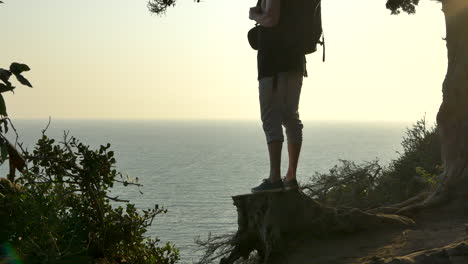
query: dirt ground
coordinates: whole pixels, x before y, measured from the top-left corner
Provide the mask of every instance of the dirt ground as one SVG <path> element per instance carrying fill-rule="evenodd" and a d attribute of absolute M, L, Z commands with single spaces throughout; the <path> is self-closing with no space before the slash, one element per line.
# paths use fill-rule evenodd
<path fill-rule="evenodd" d="M 425 210 L 413 216 L 412 219 L 416 221 L 416 226 L 412 229 L 401 230 L 394 229 L 370 231 L 321 240 L 314 240 L 306 241 L 297 245 L 290 245 L 290 253 L 287 262 L 297 264 L 360 264 L 387 263 L 395 258 L 436 248 L 444 247 L 451 244 L 468 240 L 468 202 L 453 204 L 438 208 Z M 445 264 L 444 260 L 432 261 L 427 259 L 419 263 L 430 264 L 437 263 Z M 468 264 L 468 255 L 465 257 L 458 257 L 457 263 Z M 406 262 L 391 262 L 394 263 L 413 263 L 411 259 Z"/>

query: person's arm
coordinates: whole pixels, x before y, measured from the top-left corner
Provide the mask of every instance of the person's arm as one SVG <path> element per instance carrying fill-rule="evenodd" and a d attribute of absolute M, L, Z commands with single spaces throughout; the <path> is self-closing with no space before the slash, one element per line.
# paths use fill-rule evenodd
<path fill-rule="evenodd" d="M 273 27 L 277 25 L 279 21 L 280 15 L 280 1 L 282 0 L 262 0 L 266 2 L 265 4 L 265 8 L 261 8 L 264 10 L 259 10 L 259 8 L 255 7 L 251 8 L 249 13 L 249 17 L 250 19 L 255 21 L 261 25 L 267 27 Z"/>

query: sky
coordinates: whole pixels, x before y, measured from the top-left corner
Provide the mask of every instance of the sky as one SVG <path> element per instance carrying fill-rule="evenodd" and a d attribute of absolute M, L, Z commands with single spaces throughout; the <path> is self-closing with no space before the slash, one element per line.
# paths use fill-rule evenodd
<path fill-rule="evenodd" d="M 260 120 L 256 58 L 256 52 L 250 48 L 245 34 L 255 24 L 248 19 L 248 8 L 256 4 L 256 0 L 203 0 L 200 4 L 189 0 L 180 0 L 162 16 L 151 14 L 146 7 L 146 0 L 6 0 L 0 6 L 0 23 L 2 30 L 0 45 L 0 67 L 7 68 L 11 62 L 27 63 L 32 70 L 24 75 L 35 85 L 33 89 L 21 86 L 5 97 L 10 117 L 14 119 L 97 119 L 175 119 Z M 417 121 L 425 115 L 429 121 L 434 121 L 442 99 L 441 89 L 446 70 L 445 26 L 440 4 L 427 0 L 421 2 L 416 15 L 392 15 L 385 7 L 385 0 L 323 0 L 322 13 L 326 44 L 326 63 L 321 62 L 321 48 L 316 54 L 308 55 L 309 78 L 304 79 L 299 109 L 302 120 L 387 121 Z"/>

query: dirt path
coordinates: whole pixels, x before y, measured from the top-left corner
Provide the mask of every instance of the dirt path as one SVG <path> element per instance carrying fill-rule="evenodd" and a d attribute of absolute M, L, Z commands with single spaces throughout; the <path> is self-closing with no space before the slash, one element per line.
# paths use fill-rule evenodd
<path fill-rule="evenodd" d="M 467 208 L 461 211 L 459 205 L 455 206 L 456 205 L 432 210 L 428 210 L 413 218 L 416 222 L 418 226 L 413 229 L 401 230 L 382 230 L 375 232 L 371 232 L 342 236 L 338 238 L 332 238 L 324 240 L 313 240 L 301 243 L 301 246 L 291 246 L 291 253 L 287 263 L 304 264 L 340 264 L 387 263 L 394 258 L 410 254 L 417 255 L 423 252 L 425 255 L 429 255 L 428 250 L 442 247 L 462 241 L 468 241 L 468 217 Z M 429 262 L 425 261 L 417 263 L 439 263 L 443 264 L 448 263 L 455 263 L 468 264 L 468 251 L 465 257 L 457 257 L 457 262 Z M 407 262 L 404 261 L 391 263 L 412 263 L 409 256 Z"/>

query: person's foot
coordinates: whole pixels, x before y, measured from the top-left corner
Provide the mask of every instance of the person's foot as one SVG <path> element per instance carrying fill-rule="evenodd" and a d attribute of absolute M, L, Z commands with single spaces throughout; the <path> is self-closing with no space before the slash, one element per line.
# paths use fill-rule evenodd
<path fill-rule="evenodd" d="M 277 181 L 273 183 L 271 183 L 269 179 L 264 179 L 262 183 L 258 186 L 251 189 L 252 193 L 271 192 L 275 192 L 282 191 L 283 189 L 283 182 L 280 180 Z"/>
<path fill-rule="evenodd" d="M 286 177 L 282 180 L 285 191 L 286 190 L 295 190 L 299 189 L 299 186 L 297 181 L 294 177 L 294 179 L 289 179 Z"/>

